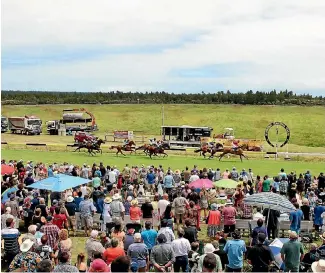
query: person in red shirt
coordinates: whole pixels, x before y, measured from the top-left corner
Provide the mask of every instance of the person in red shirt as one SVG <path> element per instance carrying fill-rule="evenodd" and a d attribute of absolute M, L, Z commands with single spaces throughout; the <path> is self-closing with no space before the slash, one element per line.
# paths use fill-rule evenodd
<path fill-rule="evenodd" d="M 62 212 L 60 207 L 56 207 L 55 210 L 55 214 L 53 216 L 53 224 L 58 226 L 59 230 L 60 229 L 66 228 L 64 227 L 67 226 L 67 218 L 66 214 L 63 211 Z"/>
<path fill-rule="evenodd" d="M 112 261 L 116 259 L 117 257 L 121 256 L 125 256 L 125 253 L 123 248 L 118 247 L 119 242 L 116 238 L 112 238 L 111 241 L 111 247 L 108 248 L 104 251 L 103 256 L 103 260 L 106 261 L 107 265 L 110 265 Z"/>
<path fill-rule="evenodd" d="M 142 216 L 142 212 L 140 208 L 138 206 L 138 201 L 135 199 L 131 201 L 130 214 L 130 220 L 134 223 L 140 223 L 140 217 Z"/>

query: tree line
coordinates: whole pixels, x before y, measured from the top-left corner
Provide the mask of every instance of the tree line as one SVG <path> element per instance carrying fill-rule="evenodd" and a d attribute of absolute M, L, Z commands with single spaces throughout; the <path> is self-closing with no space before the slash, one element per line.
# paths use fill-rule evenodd
<path fill-rule="evenodd" d="M 269 92 L 255 91 L 250 90 L 244 93 L 232 93 L 229 91 L 219 91 L 215 93 L 205 93 L 203 90 L 201 93 L 179 94 L 163 92 L 123 92 L 119 91 L 103 92 L 68 92 L 46 91 L 23 91 L 3 90 L 1 93 L 2 99 L 1 103 L 4 105 L 43 104 L 135 104 L 139 103 L 144 104 L 231 104 L 254 105 L 325 105 L 325 97 L 321 96 L 313 96 L 309 94 L 296 94 L 291 91 L 279 91 L 273 90 Z"/>

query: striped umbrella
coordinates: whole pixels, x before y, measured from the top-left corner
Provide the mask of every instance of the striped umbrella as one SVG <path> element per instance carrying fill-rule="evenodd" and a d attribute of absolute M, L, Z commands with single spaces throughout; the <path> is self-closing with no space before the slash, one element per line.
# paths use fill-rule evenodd
<path fill-rule="evenodd" d="M 290 212 L 295 210 L 295 208 L 291 202 L 288 199 L 281 195 L 269 192 L 261 192 L 263 193 L 259 193 L 248 196 L 243 199 L 243 202 L 249 205 L 256 206 L 261 206 L 275 210 L 277 210 L 283 212 Z"/>

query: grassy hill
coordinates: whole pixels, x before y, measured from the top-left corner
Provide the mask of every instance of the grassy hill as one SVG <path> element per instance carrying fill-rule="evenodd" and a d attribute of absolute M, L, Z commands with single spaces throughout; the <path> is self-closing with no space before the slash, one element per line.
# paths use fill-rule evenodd
<path fill-rule="evenodd" d="M 325 147 L 325 107 L 277 106 L 250 106 L 228 105 L 192 105 L 164 105 L 164 125 L 178 125 L 209 126 L 214 128 L 213 133 L 222 133 L 225 127 L 230 127 L 234 128 L 236 138 L 243 138 L 264 139 L 264 132 L 265 128 L 270 122 L 277 121 L 285 122 L 291 131 L 291 136 L 290 143 L 295 145 L 315 147 Z M 4 105 L 2 108 L 2 115 L 6 116 L 33 115 L 39 116 L 43 121 L 58 119 L 62 118 L 62 110 L 69 108 L 79 108 L 84 107 L 94 114 L 101 133 L 110 132 L 114 130 L 126 130 L 141 131 L 146 135 L 159 135 L 162 122 L 161 105 L 140 105 L 48 105 L 26 106 L 10 106 Z M 280 141 L 285 138 L 284 131 L 280 131 Z M 275 128 L 270 133 L 272 138 L 275 140 Z"/>

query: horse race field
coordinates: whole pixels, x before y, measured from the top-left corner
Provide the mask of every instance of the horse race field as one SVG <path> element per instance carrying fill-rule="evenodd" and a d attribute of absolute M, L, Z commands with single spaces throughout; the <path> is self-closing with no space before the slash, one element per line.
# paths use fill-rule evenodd
<path fill-rule="evenodd" d="M 249 106 L 227 105 L 164 105 L 164 125 L 173 125 L 211 126 L 216 134 L 223 133 L 225 127 L 233 127 L 236 138 L 264 140 L 264 129 L 270 122 L 277 121 L 283 122 L 290 128 L 291 134 L 290 143 L 288 147 L 288 152 L 325 153 L 325 107 L 273 106 Z M 169 158 L 155 158 L 151 160 L 142 154 L 117 158 L 108 147 L 114 143 L 110 142 L 103 145 L 104 154 L 91 157 L 84 153 L 73 153 L 70 149 L 66 152 L 66 144 L 73 143 L 73 136 L 52 136 L 46 135 L 46 131 L 43 126 L 43 134 L 39 136 L 33 136 L 13 135 L 9 133 L 2 134 L 2 141 L 8 142 L 10 146 L 2 145 L 2 158 L 22 159 L 26 160 L 43 161 L 47 163 L 56 161 L 60 162 L 67 161 L 79 164 L 103 161 L 106 164 L 116 165 L 122 167 L 127 163 L 133 165 L 150 164 L 168 166 L 182 169 L 186 166 L 198 165 L 202 167 L 212 167 L 231 168 L 235 166 L 239 168 L 252 168 L 257 173 L 277 173 L 282 166 L 288 171 L 293 170 L 300 172 L 310 169 L 316 172 L 324 169 L 325 157 L 312 158 L 292 157 L 291 161 L 264 159 L 264 153 L 248 154 L 252 160 L 240 162 L 239 158 L 232 157 L 219 163 L 216 159 L 210 160 L 201 158 L 192 151 L 182 152 L 167 151 Z M 107 134 L 111 134 L 115 130 L 133 130 L 136 136 L 144 136 L 145 143 L 149 137 L 159 137 L 162 123 L 161 105 L 143 105 L 48 105 L 26 106 L 11 106 L 3 105 L 2 110 L 2 115 L 8 117 L 12 116 L 33 115 L 39 116 L 43 121 L 43 125 L 48 120 L 54 120 L 62 118 L 62 109 L 75 109 L 83 107 L 95 115 L 99 130 L 95 134 L 102 138 Z M 25 147 L 26 142 L 48 143 L 48 152 L 41 148 L 35 149 Z M 263 142 L 264 151 L 274 151 L 268 144 Z M 279 141 L 283 141 L 285 137 L 284 130 L 279 132 Z M 270 130 L 270 138 L 275 141 L 275 129 Z M 140 140 L 136 140 L 137 146 L 142 144 Z M 287 152 L 286 147 L 280 150 Z"/>

